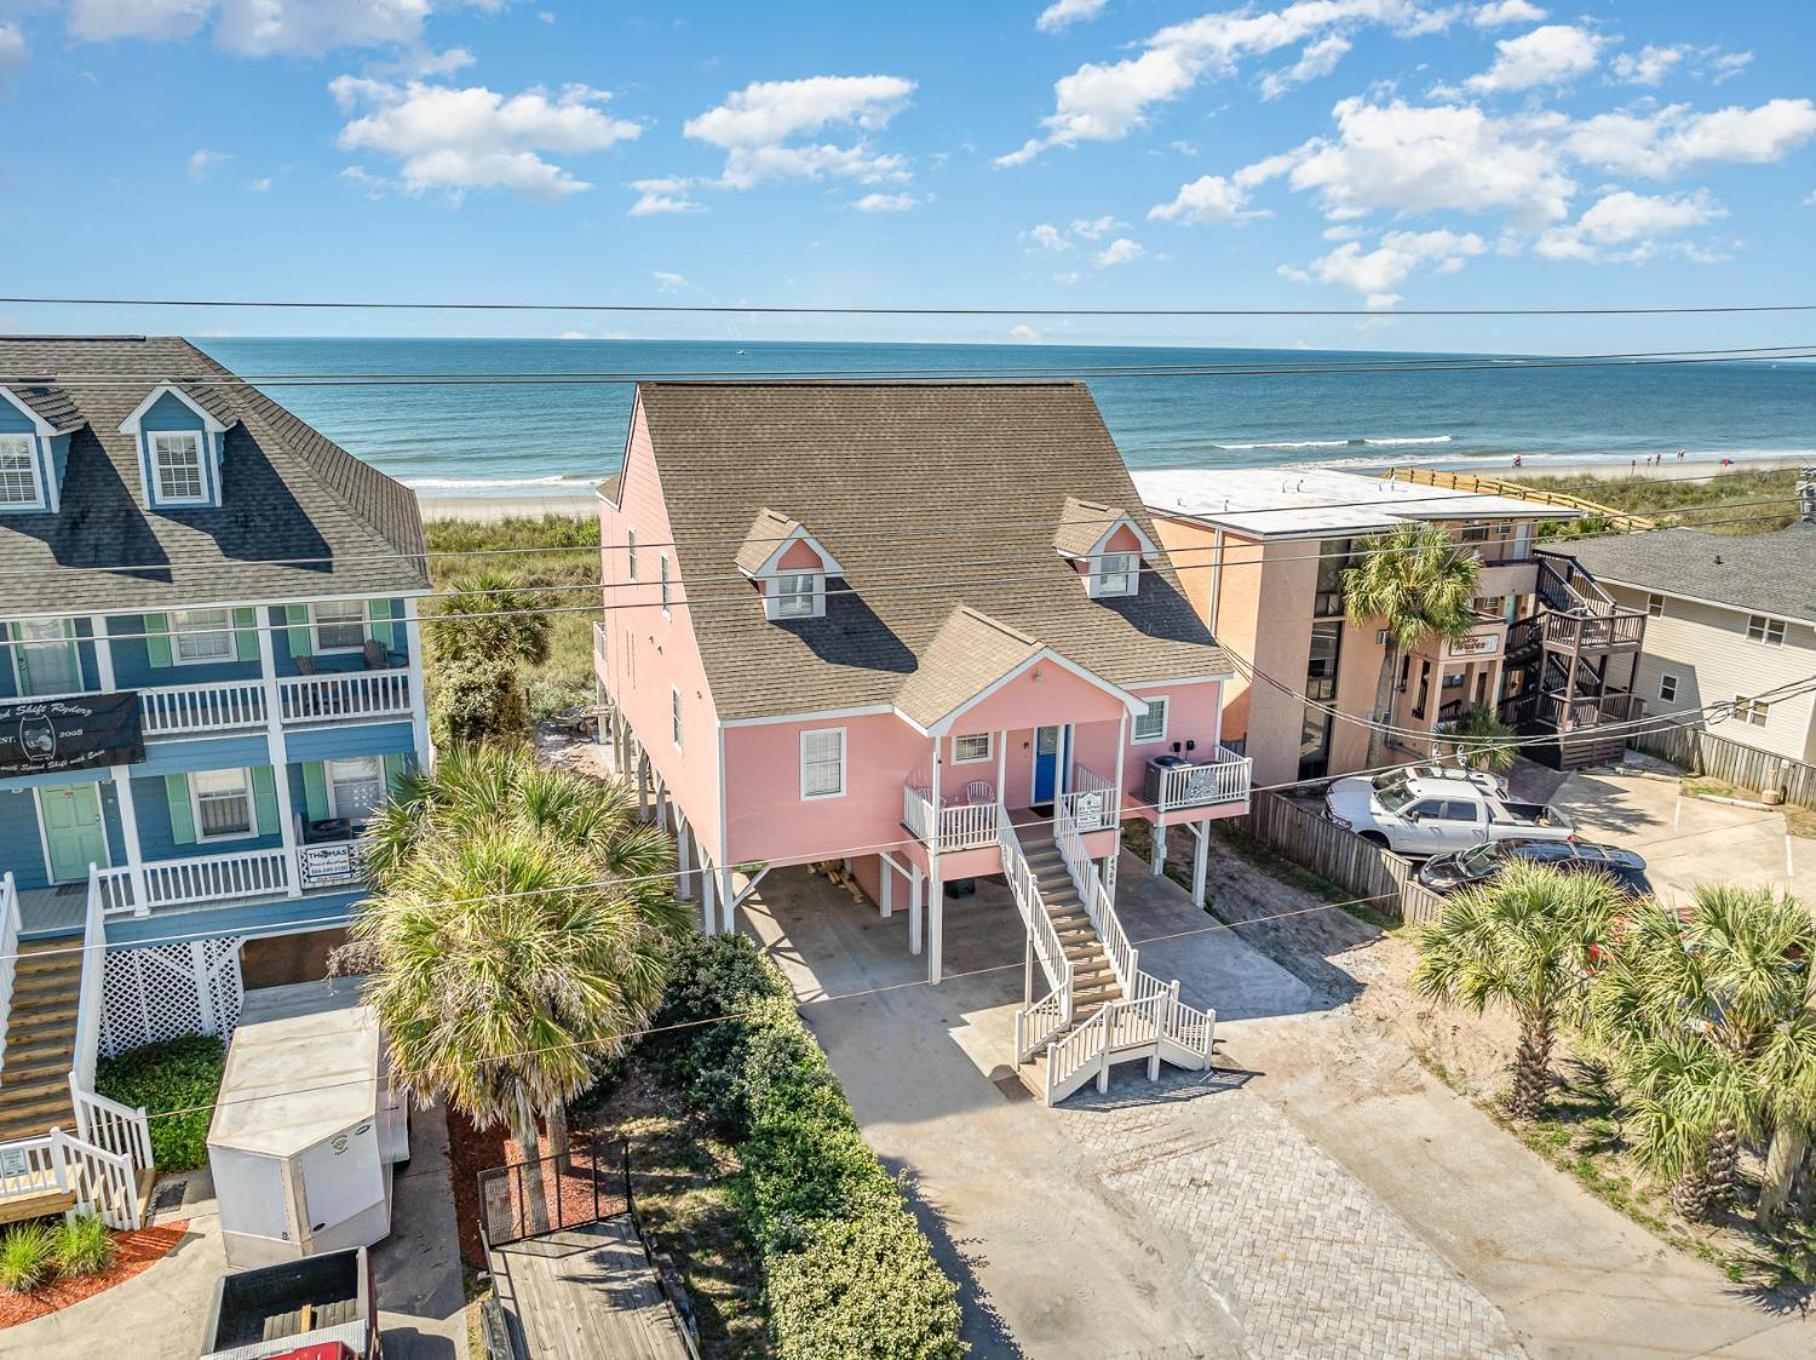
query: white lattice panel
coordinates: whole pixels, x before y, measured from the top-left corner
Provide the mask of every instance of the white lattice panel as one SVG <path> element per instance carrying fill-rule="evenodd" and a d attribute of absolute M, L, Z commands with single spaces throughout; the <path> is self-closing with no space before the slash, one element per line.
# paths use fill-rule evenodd
<path fill-rule="evenodd" d="M 237 937 L 112 951 L 106 955 L 100 1054 L 110 1056 L 141 1045 L 196 1034 L 229 1035 L 239 1019 L 243 996 Z"/>

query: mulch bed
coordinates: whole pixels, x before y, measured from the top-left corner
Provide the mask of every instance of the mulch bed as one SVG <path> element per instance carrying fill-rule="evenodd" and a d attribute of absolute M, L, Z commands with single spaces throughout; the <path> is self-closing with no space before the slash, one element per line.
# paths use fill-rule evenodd
<path fill-rule="evenodd" d="M 141 1273 L 173 1250 L 187 1232 L 187 1219 L 136 1231 L 115 1233 L 116 1262 L 108 1271 L 89 1276 L 56 1280 L 30 1295 L 0 1293 L 0 1328 L 5 1328 L 46 1316 L 100 1293 Z"/>
<path fill-rule="evenodd" d="M 565 1163 L 556 1163 L 545 1131 L 538 1153 L 545 1159 L 535 1171 L 528 1168 L 509 1177 L 512 1207 L 520 1223 L 525 1213 L 524 1196 L 532 1176 L 540 1175 L 552 1225 L 576 1225 L 625 1211 L 615 1143 L 603 1142 L 596 1145 L 600 1160 L 599 1193 L 595 1214 L 594 1173 L 595 1144 L 586 1129 L 570 1128 L 570 1155 Z M 476 1269 L 488 1269 L 480 1233 L 479 1173 L 518 1164 L 522 1160 L 504 1125 L 479 1129 L 456 1110 L 447 1111 L 451 1172 L 462 1260 Z"/>

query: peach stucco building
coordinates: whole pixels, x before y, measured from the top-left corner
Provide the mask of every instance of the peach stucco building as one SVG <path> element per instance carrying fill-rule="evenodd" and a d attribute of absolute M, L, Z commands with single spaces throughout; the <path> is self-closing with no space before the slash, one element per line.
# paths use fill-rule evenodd
<path fill-rule="evenodd" d="M 908 911 L 911 945 L 940 980 L 945 890 L 961 880 L 1005 874 L 1052 992 L 1050 1012 L 1076 1026 L 1102 1007 L 1159 1003 L 1115 922 L 1115 878 L 1123 818 L 1192 826 L 1203 844 L 1210 820 L 1247 810 L 1249 763 L 1219 745 L 1228 659 L 1186 597 L 1087 389 L 1077 383 L 679 383 L 640 385 L 622 475 L 600 489 L 603 576 L 609 608 L 596 636 L 596 668 L 620 767 L 637 771 L 679 835 L 681 861 L 709 932 L 732 927 L 737 905 L 730 868 L 845 861 L 882 912 Z"/>

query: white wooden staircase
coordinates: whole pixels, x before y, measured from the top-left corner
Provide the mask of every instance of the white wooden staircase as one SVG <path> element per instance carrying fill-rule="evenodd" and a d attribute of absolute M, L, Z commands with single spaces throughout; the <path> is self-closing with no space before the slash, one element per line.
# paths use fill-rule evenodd
<path fill-rule="evenodd" d="M 1145 1059 L 1150 1079 L 1157 1079 L 1162 1060 L 1192 1071 L 1209 1067 L 1216 1015 L 1181 1003 L 1177 981 L 1166 982 L 1139 968 L 1139 953 L 1127 940 L 1111 898 L 1073 820 L 1062 802 L 1052 824 L 1012 828 L 1006 816 L 1000 819 L 998 840 L 1006 876 L 1028 932 L 1025 1003 L 1016 1016 L 1015 1056 L 1024 1081 L 1051 1106 L 1095 1079 L 1100 1091 L 1107 1089 L 1112 1064 Z M 1050 990 L 1035 998 L 1037 972 Z"/>

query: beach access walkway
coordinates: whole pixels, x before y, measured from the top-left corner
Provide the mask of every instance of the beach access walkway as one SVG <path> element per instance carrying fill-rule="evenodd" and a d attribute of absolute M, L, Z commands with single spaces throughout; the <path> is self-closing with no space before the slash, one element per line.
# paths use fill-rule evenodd
<path fill-rule="evenodd" d="M 528 1360 L 593 1360 L 604 1355 L 629 1360 L 697 1360 L 697 1356 L 648 1259 L 629 1214 L 507 1243 L 490 1251 L 490 1262 L 499 1298 L 515 1330 L 519 1353 Z"/>

